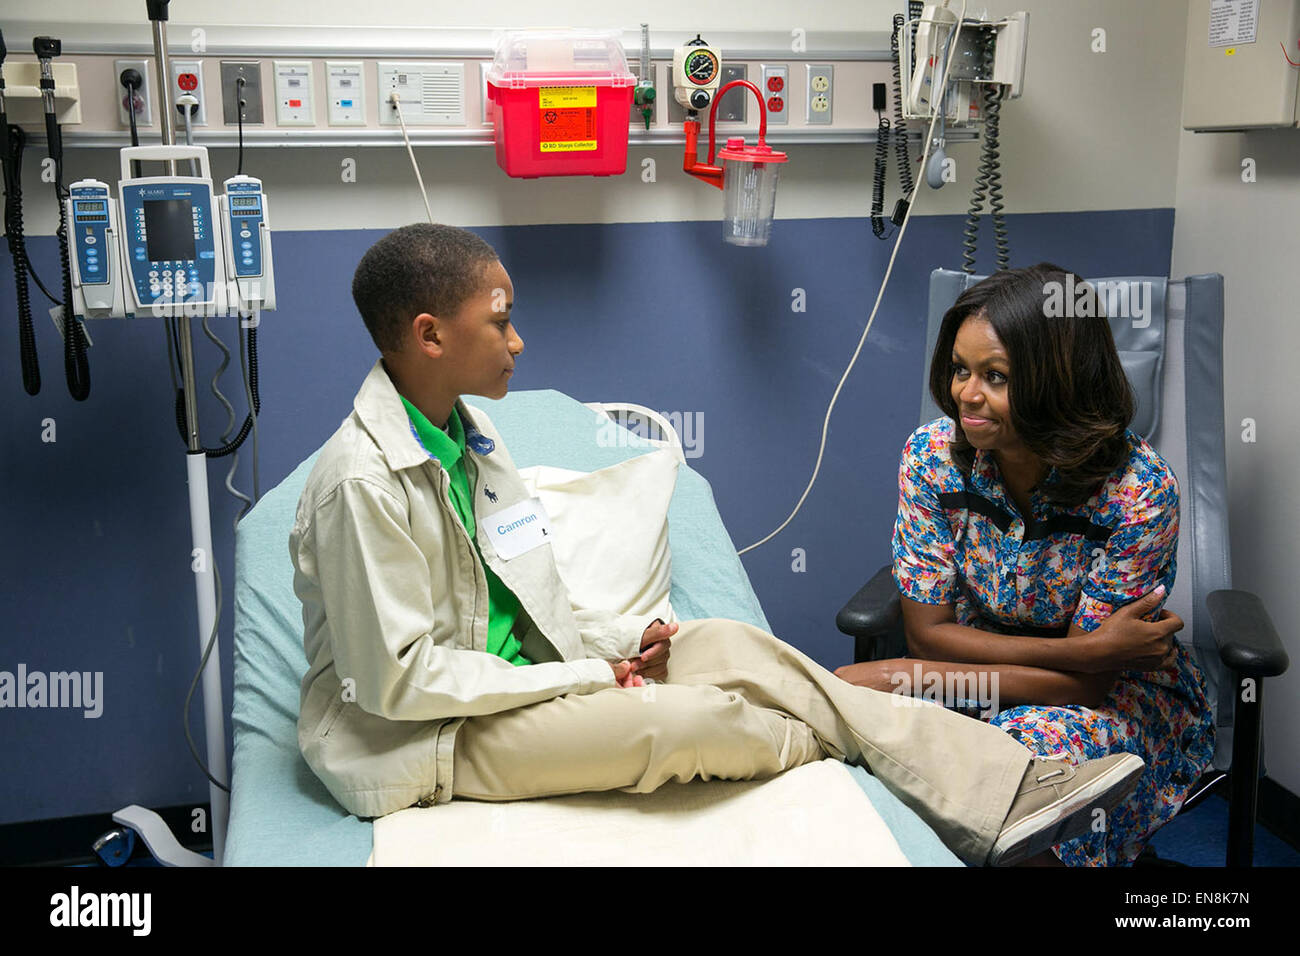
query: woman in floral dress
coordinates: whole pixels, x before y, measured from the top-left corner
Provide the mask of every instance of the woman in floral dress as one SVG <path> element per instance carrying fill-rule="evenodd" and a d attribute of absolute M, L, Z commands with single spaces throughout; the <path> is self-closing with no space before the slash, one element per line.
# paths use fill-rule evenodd
<path fill-rule="evenodd" d="M 1054 265 L 999 272 L 964 292 L 944 317 L 931 365 L 930 390 L 946 416 L 919 427 L 905 443 L 900 466 L 893 574 L 901 594 L 910 659 L 849 665 L 836 672 L 853 683 L 898 691 L 898 673 L 911 673 L 918 660 L 925 673 L 975 672 L 1000 702 L 991 722 L 1040 755 L 1060 755 L 1072 763 L 1126 750 L 1144 758 L 1146 769 L 1134 793 L 1086 836 L 1058 845 L 1044 864 L 1111 865 L 1131 863 L 1154 831 L 1176 813 L 1214 754 L 1214 720 L 1202 677 L 1191 655 L 1173 636 L 1183 622 L 1160 607 L 1175 584 L 1180 490 L 1172 470 L 1145 440 L 1128 429 L 1135 403 L 1116 351 L 1108 320 L 1096 310 L 1047 310 L 1051 295 L 1085 282 Z"/>

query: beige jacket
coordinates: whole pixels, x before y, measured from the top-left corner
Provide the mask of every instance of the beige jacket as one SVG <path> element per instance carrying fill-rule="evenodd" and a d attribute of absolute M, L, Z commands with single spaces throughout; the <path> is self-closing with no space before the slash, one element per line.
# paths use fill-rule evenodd
<path fill-rule="evenodd" d="M 467 717 L 496 713 L 573 693 L 590 693 L 616 684 L 608 661 L 637 655 L 643 630 L 654 619 L 572 607 L 547 543 L 506 561 L 499 557 L 484 530 L 484 518 L 529 497 L 503 442 L 484 413 L 456 403 L 466 431 L 466 458 L 483 558 L 521 602 L 522 653 L 535 664 L 517 667 L 487 652 L 488 590 L 486 575 L 449 497 L 450 475 L 421 445 L 381 361 L 377 361 L 354 399 L 354 411 L 324 446 L 301 495 L 289 544 L 295 567 L 294 589 L 302 604 L 308 670 L 302 681 L 298 727 L 300 748 L 308 764 L 342 805 L 357 816 L 379 816 L 417 803 L 424 806 L 451 800 L 454 736 Z"/>

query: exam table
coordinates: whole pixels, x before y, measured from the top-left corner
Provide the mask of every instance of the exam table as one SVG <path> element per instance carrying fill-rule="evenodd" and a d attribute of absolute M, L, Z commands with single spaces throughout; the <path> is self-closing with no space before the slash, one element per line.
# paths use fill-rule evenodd
<path fill-rule="evenodd" d="M 411 808 L 375 821 L 354 817 L 338 805 L 304 762 L 297 743 L 299 685 L 308 665 L 303 651 L 301 606 L 295 595 L 288 540 L 299 496 L 315 460 L 315 453 L 263 497 L 238 526 L 236 549 L 232 796 L 225 865 L 589 864 L 804 864 L 961 865 L 930 828 L 863 769 L 829 759 L 803 766 L 769 780 L 668 783 L 652 794 L 598 793 L 502 803 L 461 800 L 430 808 Z M 679 621 L 722 616 L 771 630 L 702 476 L 681 464 L 668 513 L 672 606 Z M 488 412 L 520 470 L 539 465 L 593 472 L 655 449 L 656 444 L 629 432 L 627 441 L 598 443 L 593 410 L 557 391 L 520 391 L 502 400 L 466 399 Z"/>

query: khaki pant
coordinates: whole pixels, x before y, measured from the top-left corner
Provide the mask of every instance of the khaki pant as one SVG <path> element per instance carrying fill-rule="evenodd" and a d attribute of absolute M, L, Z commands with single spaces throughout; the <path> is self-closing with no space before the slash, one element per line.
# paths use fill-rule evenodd
<path fill-rule="evenodd" d="M 669 780 L 766 778 L 827 755 L 864 766 L 928 824 L 955 854 L 969 864 L 983 864 L 1008 812 L 1032 754 L 1000 730 L 932 704 L 849 685 L 788 644 L 749 624 L 719 619 L 684 622 L 672 641 L 667 682 L 634 689 L 609 688 L 587 695 L 572 694 L 503 713 L 469 718 L 458 731 L 454 750 L 453 796 L 487 800 L 506 800 L 605 790 L 651 792 Z"/>

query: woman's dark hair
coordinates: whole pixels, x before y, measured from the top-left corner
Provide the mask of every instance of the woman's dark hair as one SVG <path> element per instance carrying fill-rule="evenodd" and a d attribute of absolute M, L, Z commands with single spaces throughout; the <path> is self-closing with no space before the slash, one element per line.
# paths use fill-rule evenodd
<path fill-rule="evenodd" d="M 1012 427 L 1028 449 L 1058 471 L 1057 480 L 1043 485 L 1043 491 L 1052 503 L 1068 507 L 1085 503 L 1100 483 L 1127 460 L 1128 449 L 1125 432 L 1136 408 L 1134 394 L 1120 362 L 1110 327 L 1094 288 L 1078 276 L 1052 264 L 1042 263 L 1029 268 L 999 271 L 963 292 L 943 318 L 930 367 L 930 391 L 936 403 L 956 423 L 950 453 L 961 471 L 968 478 L 976 455 L 962 428 L 960 412 L 952 395 L 954 341 L 963 322 L 974 315 L 988 320 L 1006 352 L 1010 366 L 1007 389 Z"/>
<path fill-rule="evenodd" d="M 370 334 L 381 353 L 400 352 L 412 319 L 423 311 L 444 318 L 455 317 L 469 299 L 482 292 L 484 267 L 500 258 L 489 244 L 470 231 L 442 224 L 415 224 L 397 229 L 378 241 L 363 256 L 353 277 L 352 296 Z"/>

